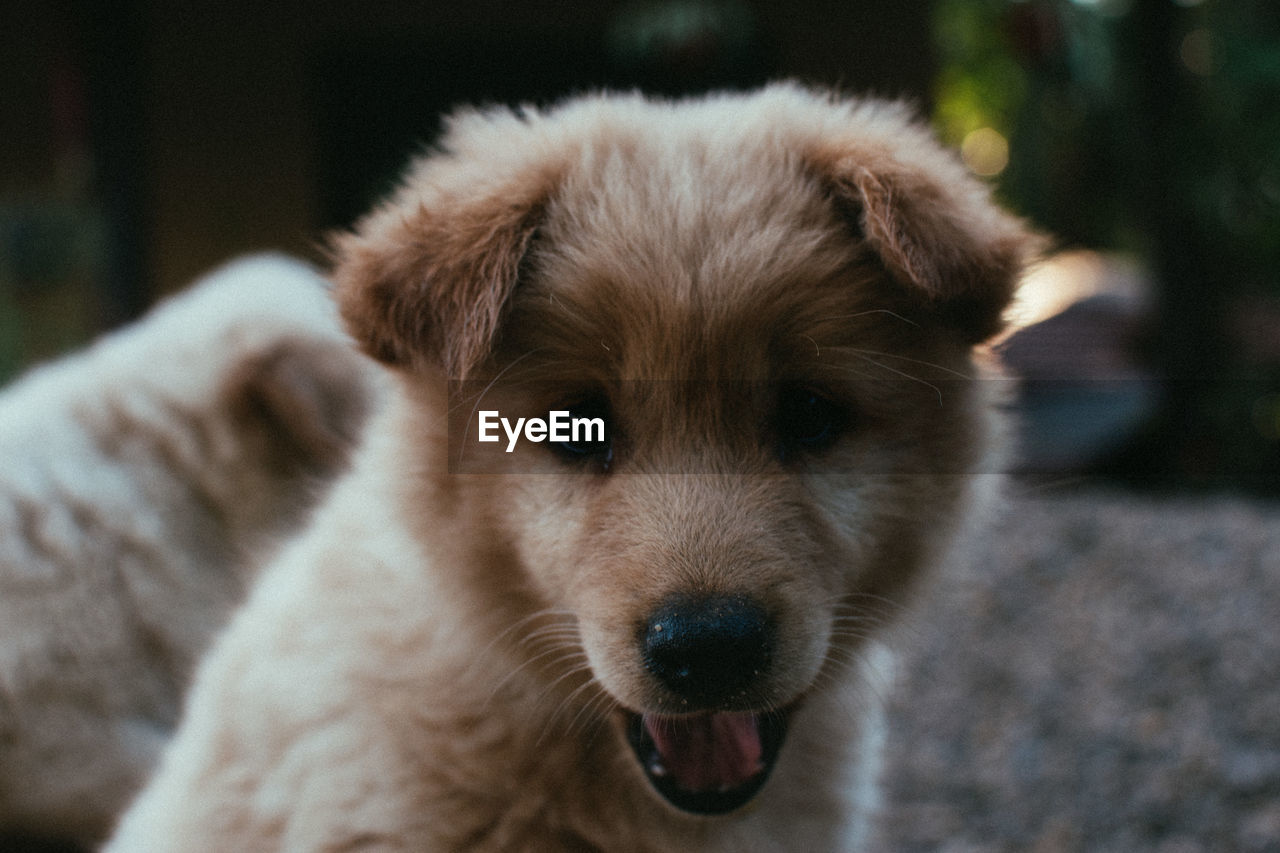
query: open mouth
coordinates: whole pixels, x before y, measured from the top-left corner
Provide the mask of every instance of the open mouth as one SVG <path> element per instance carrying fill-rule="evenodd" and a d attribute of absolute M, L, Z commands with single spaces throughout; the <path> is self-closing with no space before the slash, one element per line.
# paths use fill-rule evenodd
<path fill-rule="evenodd" d="M 774 765 L 786 733 L 786 713 L 709 712 L 683 716 L 628 713 L 627 737 L 653 787 L 675 807 L 688 812 L 706 815 L 722 814 L 738 808 L 750 801 L 765 783 Z"/>

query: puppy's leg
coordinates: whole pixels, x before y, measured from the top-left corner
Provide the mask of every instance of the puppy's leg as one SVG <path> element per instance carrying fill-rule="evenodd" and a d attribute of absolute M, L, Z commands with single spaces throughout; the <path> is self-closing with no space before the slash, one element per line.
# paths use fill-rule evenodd
<path fill-rule="evenodd" d="M 252 677 L 279 685 L 260 701 L 239 689 L 244 671 L 243 648 L 223 648 L 205 671 L 191 699 L 189 720 L 166 754 L 161 769 L 122 822 L 106 853 L 224 853 L 228 851 L 390 851 L 407 849 L 408 805 L 403 795 L 413 787 L 410 775 L 386 736 L 387 727 L 360 708 L 321 707 L 292 683 L 309 677 L 304 670 L 255 662 Z"/>
<path fill-rule="evenodd" d="M 398 720 L 404 719 L 403 679 L 380 664 L 387 656 L 380 630 L 385 621 L 385 602 L 349 597 L 306 574 L 319 559 L 304 541 L 273 567 L 202 666 L 189 698 L 183 725 L 166 752 L 159 771 L 121 823 L 107 853 L 211 853 L 267 851 L 401 850 L 416 821 L 411 806 L 418 784 Z M 341 557 L 366 565 L 372 558 L 349 549 Z M 394 648 L 416 660 L 411 639 Z"/>

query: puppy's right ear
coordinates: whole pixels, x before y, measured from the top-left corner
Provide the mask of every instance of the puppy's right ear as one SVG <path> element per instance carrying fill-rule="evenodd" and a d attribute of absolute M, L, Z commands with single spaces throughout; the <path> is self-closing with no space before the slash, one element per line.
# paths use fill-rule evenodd
<path fill-rule="evenodd" d="M 555 181 L 548 174 L 526 174 L 501 186 L 490 183 L 472 197 L 463 189 L 449 191 L 430 186 L 416 193 L 415 181 L 426 179 L 419 173 L 396 197 L 364 219 L 353 233 L 337 236 L 332 243 L 337 262 L 334 275 L 336 297 L 347 328 L 366 352 L 386 364 L 407 366 L 427 360 L 443 368 L 451 378 L 465 378 L 489 355 L 530 243 Z"/>
<path fill-rule="evenodd" d="M 857 142 L 827 144 L 816 152 L 811 161 L 840 208 L 858 222 L 858 229 L 893 277 L 934 315 L 955 328 L 970 344 L 993 336 L 1002 326 L 1001 318 L 1027 265 L 1042 248 L 1042 241 L 1019 220 L 1005 213 L 991 201 L 989 191 L 932 142 L 922 129 L 911 125 L 897 125 L 905 144 L 896 149 Z"/>

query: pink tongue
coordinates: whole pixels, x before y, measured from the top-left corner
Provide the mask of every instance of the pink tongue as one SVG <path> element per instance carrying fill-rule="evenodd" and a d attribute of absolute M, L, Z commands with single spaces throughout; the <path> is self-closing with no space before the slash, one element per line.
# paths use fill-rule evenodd
<path fill-rule="evenodd" d="M 643 724 L 656 745 L 661 761 L 661 769 L 654 768 L 654 773 L 669 773 L 683 789 L 693 792 L 730 790 L 749 781 L 763 769 L 763 749 L 756 715 L 748 713 L 714 713 L 688 717 L 667 717 L 644 715 Z"/>

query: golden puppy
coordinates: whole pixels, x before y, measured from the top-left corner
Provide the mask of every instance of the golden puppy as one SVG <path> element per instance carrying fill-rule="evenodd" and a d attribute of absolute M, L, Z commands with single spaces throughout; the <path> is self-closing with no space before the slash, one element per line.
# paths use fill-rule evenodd
<path fill-rule="evenodd" d="M 285 258 L 261 257 L 233 263 L 135 324 L 76 354 L 36 369 L 0 394 L 0 675 L 0 833 L 19 831 L 88 842 L 101 839 L 146 778 L 177 721 L 182 693 L 200 654 L 245 591 L 254 558 L 275 538 L 298 526 L 327 483 L 343 468 L 379 382 L 372 364 L 350 347 L 319 274 Z"/>
<path fill-rule="evenodd" d="M 634 96 L 581 98 L 551 110 L 468 112 L 455 117 L 439 151 L 417 163 L 394 198 L 338 242 L 337 297 L 351 332 L 399 381 L 354 465 L 306 532 L 270 568 L 199 674 L 185 720 L 160 772 L 124 820 L 109 851 L 820 851 L 856 845 L 873 798 L 879 674 L 889 658 L 873 638 L 965 518 L 994 433 L 970 350 L 997 329 L 1032 241 L 901 109 L 782 86 L 671 104 Z"/>

